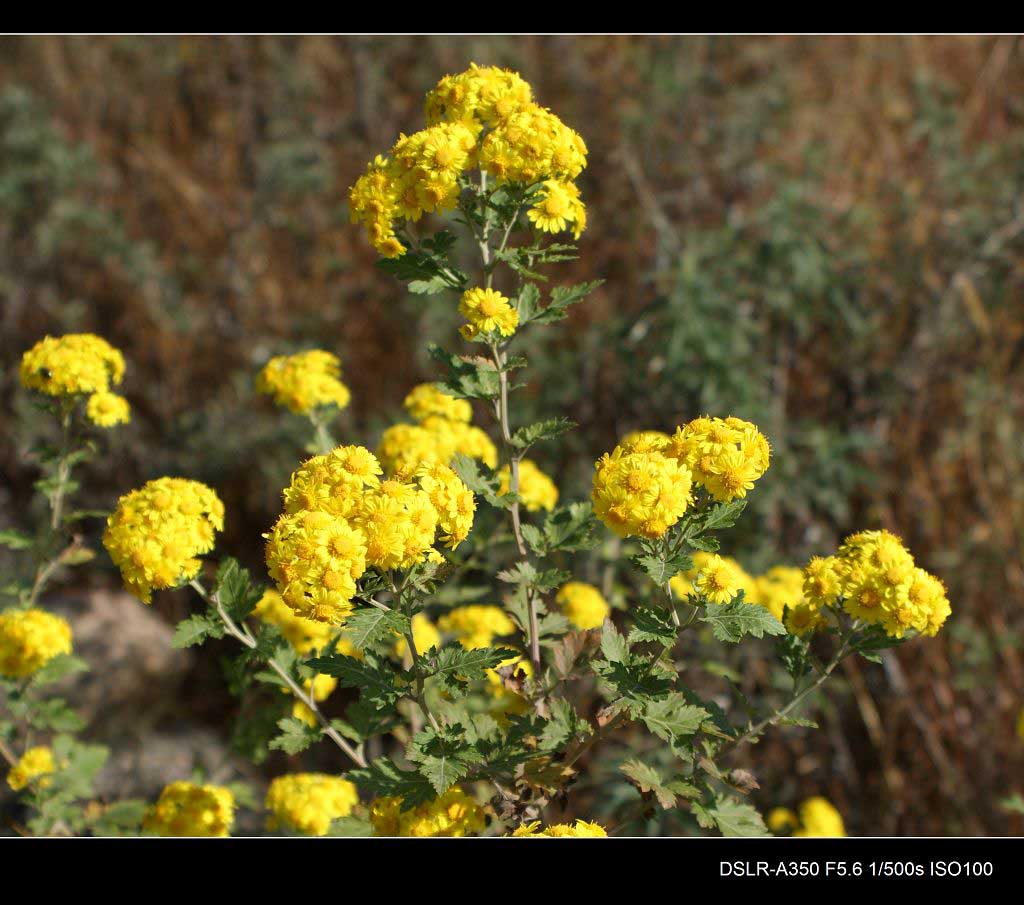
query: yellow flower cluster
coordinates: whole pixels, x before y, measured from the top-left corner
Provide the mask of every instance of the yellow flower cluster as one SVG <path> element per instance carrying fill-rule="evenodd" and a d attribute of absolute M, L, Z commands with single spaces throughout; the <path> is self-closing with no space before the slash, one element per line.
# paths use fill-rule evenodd
<path fill-rule="evenodd" d="M 156 803 L 147 810 L 142 825 L 143 831 L 166 837 L 225 837 L 229 835 L 234 820 L 235 800 L 229 788 L 211 785 L 199 785 L 184 781 L 178 781 L 165 786 Z"/>
<path fill-rule="evenodd" d="M 332 404 L 343 410 L 350 402 L 350 391 L 340 379 L 340 360 L 334 355 L 324 350 L 311 350 L 287 356 L 278 356 L 271 359 L 259 374 L 256 383 L 256 391 L 272 396 L 275 402 L 298 414 L 308 414 L 316 408 Z"/>
<path fill-rule="evenodd" d="M 493 469 L 497 462 L 497 452 L 493 443 L 484 431 L 470 423 L 472 413 L 468 401 L 446 395 L 433 384 L 423 384 L 414 388 L 405 399 L 404 405 L 418 424 L 398 423 L 383 432 L 377 455 L 390 475 L 411 475 L 425 465 L 439 463 L 447 466 L 458 453 L 481 461 Z"/>
<path fill-rule="evenodd" d="M 92 394 L 88 399 L 86 409 L 86 417 L 99 427 L 108 428 L 130 422 L 130 407 L 128 401 L 120 395 L 107 391 L 103 391 Z"/>
<path fill-rule="evenodd" d="M 806 800 L 800 805 L 798 815 L 785 808 L 775 808 L 767 818 L 768 827 L 776 834 L 788 831 L 793 837 L 845 837 L 846 833 L 842 816 L 828 800 L 819 795 Z"/>
<path fill-rule="evenodd" d="M 33 781 L 38 780 L 37 785 L 42 788 L 48 784 L 49 780 L 45 777 L 55 772 L 56 768 L 52 750 L 45 746 L 36 746 L 26 750 L 19 760 L 9 771 L 7 781 L 10 788 L 15 791 L 19 791 L 30 785 Z"/>
<path fill-rule="evenodd" d="M 427 124 L 432 125 L 442 122 L 472 122 L 482 126 L 493 127 L 533 103 L 531 86 L 515 72 L 494 67 L 481 67 L 472 62 L 469 69 L 459 74 L 444 76 L 427 95 L 425 109 Z"/>
<path fill-rule="evenodd" d="M 490 337 L 497 335 L 508 337 L 513 335 L 519 323 L 519 314 L 506 296 L 494 289 L 476 287 L 464 291 L 459 304 L 459 312 L 468 322 L 459 329 L 464 339 L 471 341 L 479 336 Z"/>
<path fill-rule="evenodd" d="M 742 590 L 744 602 L 763 606 L 781 621 L 788 606 L 791 612 L 804 603 L 803 587 L 804 573 L 800 568 L 778 565 L 759 576 L 750 575 L 734 558 L 698 551 L 693 554 L 693 567 L 673 577 L 670 582 L 673 592 L 682 598 L 703 595 L 712 603 L 728 603 Z"/>
<path fill-rule="evenodd" d="M 579 189 L 573 181 L 552 179 L 542 183 L 535 200 L 527 214 L 529 220 L 538 231 L 557 233 L 571 229 L 574 239 L 578 239 L 586 227 L 587 220 L 586 209 L 582 201 Z"/>
<path fill-rule="evenodd" d="M 547 475 L 530 459 L 522 459 L 519 464 L 519 486 L 518 493 L 528 511 L 553 510 L 559 498 L 559 491 L 551 478 Z M 511 490 L 510 466 L 505 465 L 498 472 L 500 494 L 508 494 Z"/>
<path fill-rule="evenodd" d="M 11 609 L 0 613 L 0 675 L 15 678 L 22 678 L 33 674 L 57 656 L 72 653 L 72 634 L 70 626 L 64 619 L 39 609 L 17 610 Z"/>
<path fill-rule="evenodd" d="M 555 602 L 572 625 L 579 629 L 586 630 L 600 627 L 610 613 L 610 606 L 597 588 L 590 584 L 573 580 L 562 586 L 556 595 Z"/>
<path fill-rule="evenodd" d="M 607 837 L 607 831 L 599 824 L 578 819 L 572 824 L 554 824 L 542 829 L 540 821 L 535 821 L 524 824 L 517 828 L 510 836 L 517 837 L 539 837 L 560 838 Z"/>
<path fill-rule="evenodd" d="M 494 176 L 498 184 L 515 183 L 528 186 L 555 180 L 567 196 L 576 188 L 572 182 L 586 165 L 586 147 L 581 137 L 547 110 L 533 103 L 530 87 L 517 74 L 492 67 L 473 66 L 465 72 L 444 77 L 426 98 L 427 128 L 408 136 L 402 134 L 387 156 L 378 155 L 350 190 L 349 203 L 352 221 L 363 224 L 374 247 L 385 257 L 399 257 L 407 251 L 396 233 L 396 223 L 417 220 L 425 213 L 451 209 L 457 204 L 462 173 L 476 167 Z M 577 192 L 564 221 L 580 233 L 585 217 Z M 549 232 L 558 218 L 546 214 L 541 218 Z M 552 190 L 546 188 L 538 205 L 543 209 Z"/>
<path fill-rule="evenodd" d="M 485 815 L 483 809 L 469 796 L 460 789 L 452 788 L 440 797 L 405 811 L 401 811 L 402 799 L 395 797 L 379 798 L 372 802 L 370 809 L 370 820 L 376 836 L 405 837 L 461 837 L 481 832 L 485 826 Z"/>
<path fill-rule="evenodd" d="M 358 793 L 353 783 L 340 777 L 316 773 L 301 773 L 277 777 L 270 784 L 265 801 L 265 807 L 272 813 L 267 822 L 268 830 L 284 829 L 310 836 L 323 836 L 328 834 L 332 820 L 348 816 L 358 801 Z"/>
<path fill-rule="evenodd" d="M 472 604 L 450 610 L 438 620 L 438 626 L 443 632 L 454 635 L 459 644 L 464 648 L 470 650 L 490 646 L 495 637 L 510 635 L 515 631 L 515 623 L 501 608 L 491 605 Z"/>
<path fill-rule="evenodd" d="M 637 451 L 620 444 L 610 454 L 606 454 L 596 463 L 591 496 L 595 514 L 606 526 L 619 536 L 661 537 L 685 512 L 692 502 L 690 470 L 674 458 L 654 449 Z"/>
<path fill-rule="evenodd" d="M 302 617 L 286 604 L 277 590 L 267 589 L 252 612 L 261 620 L 278 628 L 285 639 L 300 656 L 304 656 L 315 650 L 324 649 L 335 633 L 335 629 L 327 624 Z"/>
<path fill-rule="evenodd" d="M 120 423 L 126 423 L 130 418 L 130 408 L 126 399 L 109 391 L 112 385 L 119 385 L 123 378 L 125 365 L 122 353 L 100 337 L 93 334 L 69 334 L 59 337 L 45 337 L 23 354 L 18 375 L 24 386 L 54 397 L 89 396 L 86 411 L 87 418 L 99 426 L 108 428 Z"/>
<path fill-rule="evenodd" d="M 425 560 L 441 561 L 441 556 L 433 547 L 438 539 L 452 550 L 469 534 L 476 506 L 472 494 L 450 468 L 441 464 L 426 465 L 410 476 L 380 481 L 381 467 L 377 459 L 364 447 L 346 446 L 308 460 L 294 474 L 284 493 L 285 510 L 266 537 L 266 562 L 285 603 L 303 617 L 336 625 L 342 624 L 352 610 L 351 599 L 356 590 L 356 582 L 370 565 L 382 570 L 407 569 Z"/>
<path fill-rule="evenodd" d="M 939 579 L 918 566 L 899 538 L 886 530 L 860 532 L 846 538 L 834 557 L 814 557 L 805 568 L 804 588 L 807 631 L 813 630 L 825 607 L 840 604 L 850 616 L 868 624 L 879 624 L 890 637 L 901 638 L 911 629 L 929 637 L 936 635 L 952 611 L 944 587 Z"/>
<path fill-rule="evenodd" d="M 767 440 L 755 425 L 734 417 L 722 418 L 700 417 L 677 429 L 664 450 L 665 454 L 676 459 L 691 471 L 695 483 L 704 487 L 715 500 L 726 501 L 744 497 L 768 468 L 770 461 L 770 447 Z"/>
<path fill-rule="evenodd" d="M 121 497 L 113 514 L 108 517 L 103 543 L 121 575 L 127 589 L 146 603 L 150 603 L 153 590 L 174 587 L 195 578 L 201 567 L 199 556 L 213 549 L 216 531 L 223 530 L 225 507 L 214 491 L 202 483 L 186 479 L 165 477 L 151 481 Z"/>

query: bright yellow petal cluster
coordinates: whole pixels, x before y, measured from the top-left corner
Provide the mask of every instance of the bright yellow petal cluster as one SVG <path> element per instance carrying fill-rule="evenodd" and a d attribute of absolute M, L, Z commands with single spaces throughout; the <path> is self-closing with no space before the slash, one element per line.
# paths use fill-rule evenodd
<path fill-rule="evenodd" d="M 178 781 L 165 786 L 156 804 L 148 809 L 142 824 L 143 831 L 166 837 L 225 837 L 229 835 L 234 820 L 235 800 L 229 788 L 211 785 L 198 785 L 190 782 Z"/>
<path fill-rule="evenodd" d="M 420 423 L 416 424 L 399 423 L 390 427 L 383 432 L 377 454 L 389 474 L 410 477 L 426 465 L 438 464 L 449 465 L 456 455 L 460 454 L 482 461 L 492 469 L 498 461 L 496 448 L 485 432 L 469 423 L 471 419 L 471 409 L 467 401 L 446 395 L 433 384 L 423 384 L 414 388 L 406 398 L 404 405 Z"/>
<path fill-rule="evenodd" d="M 148 604 L 153 590 L 174 587 L 192 579 L 198 574 L 201 564 L 198 557 L 214 548 L 215 532 L 224 529 L 224 506 L 216 493 L 204 484 L 187 479 L 164 477 L 146 483 L 143 487 L 122 496 L 113 514 L 108 517 L 103 543 L 122 576 L 126 589 Z"/>
<path fill-rule="evenodd" d="M 805 569 L 804 592 L 807 606 L 819 615 L 823 608 L 839 604 L 852 617 L 868 624 L 879 624 L 890 637 L 901 638 L 910 630 L 934 637 L 952 612 L 945 587 L 940 580 L 915 564 L 913 557 L 899 538 L 886 530 L 860 532 L 846 538 L 835 556 L 826 558 L 814 557 Z"/>
<path fill-rule="evenodd" d="M 531 185 L 550 179 L 575 180 L 586 166 L 587 148 L 581 136 L 566 125 L 551 110 L 530 103 L 509 116 L 487 132 L 480 146 L 479 157 L 480 167 L 495 178 L 499 184 L 515 183 Z"/>
<path fill-rule="evenodd" d="M 374 247 L 385 257 L 399 257 L 407 250 L 395 234 L 395 222 L 405 220 L 416 221 L 425 213 L 453 209 L 459 196 L 459 175 L 476 162 L 476 128 L 463 122 L 441 122 L 408 136 L 401 135 L 387 157 L 378 156 L 350 190 L 349 203 L 352 221 L 363 224 Z"/>
<path fill-rule="evenodd" d="M 396 797 L 377 798 L 370 806 L 370 820 L 376 836 L 407 837 L 461 837 L 479 833 L 485 828 L 485 815 L 483 809 L 470 797 L 459 788 L 452 788 L 440 797 L 405 811 L 401 811 L 401 799 Z"/>
<path fill-rule="evenodd" d="M 698 594 L 710 603 L 717 604 L 727 603 L 737 596 L 743 585 L 745 577 L 744 570 L 733 560 L 711 552 L 701 566 L 693 583 L 694 587 Z"/>
<path fill-rule="evenodd" d="M 341 379 L 340 362 L 337 356 L 322 350 L 311 350 L 287 356 L 278 356 L 271 359 L 259 374 L 256 383 L 257 392 L 273 396 L 274 402 L 297 414 L 308 414 L 319 406 L 335 405 L 341 410 L 350 403 L 350 392 Z"/>
<path fill-rule="evenodd" d="M 661 537 L 685 512 L 692 502 L 690 470 L 686 465 L 672 457 L 654 449 L 643 452 L 633 452 L 619 444 L 610 454 L 606 454 L 596 463 L 591 496 L 595 514 L 607 527 L 620 536 Z"/>
<path fill-rule="evenodd" d="M 122 353 L 100 337 L 93 334 L 69 334 L 59 337 L 45 337 L 23 354 L 18 375 L 24 387 L 52 396 L 71 396 L 104 392 L 121 382 L 126 367 Z"/>
<path fill-rule="evenodd" d="M 578 235 L 585 224 L 585 212 L 574 181 L 586 166 L 587 149 L 581 137 L 550 111 L 533 103 L 530 87 L 518 74 L 496 68 L 472 66 L 465 72 L 444 77 L 426 97 L 427 128 L 408 136 L 402 134 L 387 156 L 377 155 L 349 192 L 351 221 L 363 224 L 372 244 L 383 257 L 394 258 L 407 252 L 397 230 L 402 221 L 416 221 L 425 213 L 454 209 L 459 195 L 461 174 L 478 166 L 500 185 L 512 183 L 528 187 L 552 182 L 557 188 L 546 184 L 531 213 L 538 228 L 553 231 L 561 219 Z M 566 214 L 558 215 L 561 196 L 571 199 Z M 548 202 L 552 192 L 559 197 Z"/>
<path fill-rule="evenodd" d="M 765 607 L 781 622 L 788 608 L 791 613 L 804 603 L 804 572 L 799 568 L 781 565 L 773 567 L 761 575 L 751 575 L 733 558 L 701 551 L 693 553 L 693 568 L 675 575 L 670 581 L 673 592 L 681 598 L 697 597 L 708 589 L 715 593 L 708 600 L 717 603 L 729 602 L 742 590 L 744 602 Z"/>
<path fill-rule="evenodd" d="M 36 746 L 26 750 L 19 760 L 10 770 L 7 777 L 7 783 L 12 790 L 19 791 L 27 787 L 34 781 L 38 780 L 37 785 L 43 789 L 48 783 L 47 775 L 54 773 L 56 768 L 52 750 L 45 746 Z"/>
<path fill-rule="evenodd" d="M 586 227 L 587 219 L 585 206 L 581 199 L 580 191 L 576 184 L 570 181 L 552 179 L 543 182 L 527 214 L 529 220 L 540 232 L 557 233 L 571 229 L 574 239 L 578 239 Z"/>
<path fill-rule="evenodd" d="M 787 607 L 792 609 L 804 604 L 804 595 L 803 591 L 804 573 L 800 568 L 783 565 L 771 567 L 765 574 L 753 578 L 753 589 L 744 596 L 749 601 L 763 606 L 769 610 L 775 618 L 781 621 Z"/>
<path fill-rule="evenodd" d="M 88 399 L 86 407 L 86 416 L 93 423 L 100 427 L 108 428 L 130 422 L 130 405 L 124 397 L 109 391 L 101 391 L 91 395 Z"/>
<path fill-rule="evenodd" d="M 519 464 L 519 486 L 518 493 L 528 511 L 553 510 L 557 503 L 559 496 L 558 488 L 550 478 L 531 459 L 522 459 Z M 510 467 L 506 465 L 499 470 L 498 475 L 500 481 L 499 494 L 509 494 L 511 489 Z"/>
<path fill-rule="evenodd" d="M 700 417 L 677 429 L 665 451 L 665 455 L 675 458 L 692 472 L 694 483 L 704 487 L 713 498 L 720 502 L 744 497 L 770 465 L 770 447 L 766 438 L 753 424 L 733 417 L 722 418 Z"/>
<path fill-rule="evenodd" d="M 446 465 L 433 464 L 412 474 L 381 481 L 379 461 L 363 447 L 348 446 L 308 460 L 296 472 L 284 493 L 285 511 L 267 536 L 266 557 L 268 568 L 285 603 L 302 616 L 339 626 L 352 611 L 351 600 L 358 580 L 369 565 L 384 570 L 407 569 L 422 561 L 442 559 L 433 546 L 438 539 L 452 549 L 469 534 L 475 507 L 471 492 Z"/>
<path fill-rule="evenodd" d="M 535 821 L 524 824 L 517 828 L 510 836 L 517 837 L 541 837 L 558 838 L 607 837 L 607 831 L 599 824 L 578 819 L 572 824 L 557 824 L 542 828 L 540 821 Z"/>
<path fill-rule="evenodd" d="M 18 610 L 10 609 L 0 613 L 0 675 L 15 678 L 22 678 L 33 674 L 57 656 L 72 653 L 72 633 L 69 624 L 62 618 L 39 609 Z"/>
<path fill-rule="evenodd" d="M 495 637 L 509 635 L 515 631 L 515 623 L 499 606 L 474 604 L 453 609 L 438 619 L 438 627 L 444 632 L 454 635 L 461 646 L 466 649 L 475 649 L 490 646 Z"/>
<path fill-rule="evenodd" d="M 358 801 L 358 794 L 354 784 L 340 777 L 317 773 L 300 773 L 277 777 L 270 784 L 265 801 L 265 807 L 272 813 L 267 822 L 268 830 L 284 829 L 310 836 L 324 836 L 329 832 L 332 821 L 349 815 Z"/>
<path fill-rule="evenodd" d="M 800 805 L 798 815 L 785 808 L 774 808 L 767 818 L 768 827 L 775 833 L 789 832 L 793 837 L 845 837 L 846 833 L 842 817 L 836 808 L 824 797 L 816 796 L 806 800 Z"/>
<path fill-rule="evenodd" d="M 488 66 L 482 67 L 471 62 L 469 69 L 459 74 L 444 76 L 427 95 L 425 109 L 427 122 L 431 125 L 444 121 L 455 122 L 471 121 L 480 126 L 493 127 L 532 103 L 532 92 L 529 84 L 513 71 Z"/>
<path fill-rule="evenodd" d="M 668 447 L 671 437 L 664 432 L 652 430 L 631 431 L 623 437 L 619 444 L 623 451 L 631 453 L 662 452 Z"/>
<path fill-rule="evenodd" d="M 567 583 L 560 588 L 555 599 L 556 604 L 572 625 L 579 629 L 586 630 L 600 627 L 611 612 L 611 607 L 595 586 L 583 582 L 573 581 Z"/>
<path fill-rule="evenodd" d="M 471 423 L 472 417 L 472 409 L 468 400 L 456 398 L 446 394 L 434 383 L 424 383 L 418 385 L 411 390 L 403 401 L 403 405 L 416 422 L 422 422 L 429 417 L 436 416 L 451 422 Z"/>
<path fill-rule="evenodd" d="M 468 322 L 459 329 L 464 339 L 471 340 L 481 335 L 488 336 L 499 335 L 505 337 L 513 335 L 519 323 L 519 313 L 506 296 L 494 289 L 475 287 L 464 291 L 459 304 L 459 312 Z"/>

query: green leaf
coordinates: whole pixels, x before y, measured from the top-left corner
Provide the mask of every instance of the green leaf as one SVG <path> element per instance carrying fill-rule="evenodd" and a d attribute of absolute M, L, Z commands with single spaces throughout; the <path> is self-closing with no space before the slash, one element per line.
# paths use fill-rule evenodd
<path fill-rule="evenodd" d="M 711 818 L 725 837 L 761 837 L 770 835 L 758 811 L 750 805 L 741 802 L 734 798 L 722 796 L 717 798 L 713 807 L 706 809 L 706 815 Z"/>
<path fill-rule="evenodd" d="M 357 649 L 363 650 L 374 645 L 380 641 L 391 636 L 404 634 L 409 628 L 409 619 L 405 614 L 392 610 L 385 610 L 374 607 L 359 609 L 346 620 L 345 627 L 347 636 Z"/>
<path fill-rule="evenodd" d="M 40 688 L 58 681 L 70 675 L 88 671 L 90 666 L 82 659 L 71 655 L 60 655 L 50 660 L 32 675 L 30 686 L 36 688 Z"/>
<path fill-rule="evenodd" d="M 31 536 L 21 532 L 13 530 L 4 530 L 0 532 L 0 545 L 13 550 L 19 550 L 32 548 L 36 542 Z"/>
<path fill-rule="evenodd" d="M 404 770 L 398 767 L 389 759 L 382 757 L 373 761 L 368 767 L 349 771 L 347 776 L 362 789 L 374 797 L 398 797 L 402 799 L 402 809 L 406 810 L 434 799 L 436 795 L 434 787 L 428 778 L 417 771 Z"/>
<path fill-rule="evenodd" d="M 639 790 L 644 795 L 653 795 L 664 810 L 675 806 L 676 800 L 676 794 L 664 785 L 661 776 L 655 768 L 636 759 L 623 762 L 619 768 Z"/>
<path fill-rule="evenodd" d="M 478 357 L 472 359 L 452 354 L 432 343 L 427 346 L 431 356 L 444 365 L 448 372 L 448 378 L 443 384 L 446 392 L 458 398 L 470 398 L 493 399 L 498 396 L 500 389 L 500 376 L 493 363 L 486 359 Z"/>
<path fill-rule="evenodd" d="M 747 499 L 738 499 L 732 501 L 717 504 L 710 510 L 702 525 L 704 531 L 717 530 L 733 526 L 747 505 Z"/>
<path fill-rule="evenodd" d="M 209 638 L 220 638 L 224 636 L 225 630 L 222 621 L 206 614 L 196 614 L 181 621 L 176 625 L 171 644 L 172 648 L 179 649 L 201 644 Z"/>
<path fill-rule="evenodd" d="M 711 715 L 704 708 L 688 704 L 682 694 L 674 692 L 663 698 L 647 701 L 640 716 L 647 727 L 657 736 L 674 744 L 682 739 L 690 737 L 700 730 L 701 726 Z"/>
<path fill-rule="evenodd" d="M 319 727 L 313 728 L 302 720 L 294 717 L 286 717 L 279 720 L 277 724 L 281 732 L 278 736 L 272 739 L 269 743 L 270 749 L 279 749 L 290 755 L 295 755 L 307 749 L 321 738 L 322 733 Z"/>
<path fill-rule="evenodd" d="M 634 624 L 629 634 L 628 639 L 630 643 L 645 642 L 655 642 L 670 648 L 675 645 L 678 630 L 667 610 L 648 607 L 640 607 L 634 611 Z"/>
<path fill-rule="evenodd" d="M 252 611 L 262 596 L 264 590 L 253 582 L 248 571 L 240 566 L 237 560 L 229 557 L 222 561 L 217 571 L 215 589 L 218 598 L 230 616 L 236 621 L 246 618 Z"/>
<path fill-rule="evenodd" d="M 714 637 L 718 640 L 730 643 L 737 643 L 745 635 L 749 634 L 761 639 L 764 635 L 786 635 L 786 629 L 766 608 L 759 605 L 746 603 L 742 599 L 719 605 L 711 604 L 706 607 L 704 615 L 700 617 L 701 621 L 711 626 Z"/>
<path fill-rule="evenodd" d="M 551 299 L 548 305 L 532 316 L 531 322 L 544 324 L 556 322 L 567 317 L 569 307 L 582 301 L 592 292 L 602 284 L 602 280 L 586 282 L 567 287 L 556 287 L 551 294 Z"/>
<path fill-rule="evenodd" d="M 437 731 L 429 728 L 417 734 L 412 741 L 408 754 L 410 760 L 418 764 L 419 772 L 428 779 L 438 796 L 442 795 L 457 782 L 468 774 L 472 766 L 481 762 L 483 758 L 466 740 L 461 725 L 456 724 Z"/>
<path fill-rule="evenodd" d="M 455 645 L 435 649 L 426 657 L 421 659 L 421 666 L 425 677 L 436 677 L 448 691 L 457 691 L 465 688 L 467 680 L 485 679 L 485 670 L 495 668 L 502 662 L 514 656 L 514 651 L 507 648 L 490 647 L 467 650 Z"/>
<path fill-rule="evenodd" d="M 542 750 L 555 751 L 564 749 L 569 743 L 591 734 L 593 730 L 589 722 L 578 715 L 570 702 L 562 698 L 553 698 L 550 702 L 550 719 L 546 721 L 538 740 Z"/>
<path fill-rule="evenodd" d="M 624 663 L 628 661 L 629 653 L 627 641 L 618 631 L 610 620 L 606 620 L 603 626 L 601 636 L 601 648 L 602 652 L 609 663 Z"/>
<path fill-rule="evenodd" d="M 687 551 L 681 550 L 669 553 L 647 543 L 644 548 L 645 552 L 632 558 L 631 562 L 646 573 L 657 586 L 663 586 L 678 573 L 692 568 L 692 559 Z"/>
<path fill-rule="evenodd" d="M 488 504 L 496 508 L 505 509 L 516 498 L 510 494 L 499 494 L 500 480 L 494 473 L 483 474 L 477 461 L 460 453 L 455 456 L 450 465 L 469 490 L 483 497 Z"/>
<path fill-rule="evenodd" d="M 521 427 L 513 433 L 510 441 L 511 445 L 521 450 L 526 450 L 535 443 L 543 440 L 554 439 L 570 431 L 577 426 L 574 421 L 561 417 L 556 417 Z"/>
<path fill-rule="evenodd" d="M 361 689 L 362 697 L 369 702 L 384 708 L 390 707 L 403 692 L 397 683 L 397 677 L 391 666 L 381 661 L 369 651 L 365 651 L 362 660 L 336 653 L 307 660 L 305 665 L 319 673 L 323 673 L 336 677 L 342 686 Z"/>

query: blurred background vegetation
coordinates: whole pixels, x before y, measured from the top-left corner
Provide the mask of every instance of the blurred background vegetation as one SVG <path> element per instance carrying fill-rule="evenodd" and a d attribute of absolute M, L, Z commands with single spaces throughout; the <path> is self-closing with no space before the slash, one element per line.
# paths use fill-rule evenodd
<path fill-rule="evenodd" d="M 556 276 L 563 282 L 603 277 L 605 285 L 562 326 L 530 340 L 531 382 L 515 401 L 517 421 L 564 413 L 583 427 L 540 464 L 557 476 L 564 499 L 586 495 L 592 461 L 631 428 L 668 428 L 704 412 L 739 415 L 761 425 L 776 453 L 730 549 L 752 571 L 830 551 L 843 535 L 859 528 L 889 527 L 949 586 L 955 615 L 938 639 L 908 645 L 877 666 L 849 665 L 819 731 L 776 732 L 754 750 L 762 808 L 828 794 L 856 834 L 1019 834 L 1024 825 L 999 802 L 1022 786 L 1024 742 L 1014 733 L 1024 694 L 1024 53 L 1017 37 L 618 37 L 164 37 L 11 37 L 0 41 L 0 527 L 26 521 L 36 466 L 26 453 L 40 427 L 16 381 L 21 352 L 46 333 L 94 330 L 125 351 L 134 421 L 89 470 L 90 504 L 110 507 L 119 493 L 164 473 L 210 482 L 226 501 L 230 517 L 221 549 L 260 567 L 261 535 L 278 511 L 279 493 L 306 440 L 305 424 L 254 396 L 253 377 L 269 356 L 316 345 L 339 353 L 354 400 L 340 421 L 343 440 L 374 445 L 412 384 L 436 377 L 422 339 L 450 340 L 457 322 L 452 302 L 411 296 L 374 266 L 374 252 L 348 220 L 345 194 L 370 158 L 422 123 L 422 97 L 438 78 L 473 61 L 518 69 L 540 99 L 585 136 L 591 160 L 581 182 L 590 215 L 579 259 Z M 215 665 L 193 671 L 185 686 L 190 717 L 218 727 L 231 704 Z M 188 601 L 168 594 L 155 607 L 168 621 L 184 615 Z"/>

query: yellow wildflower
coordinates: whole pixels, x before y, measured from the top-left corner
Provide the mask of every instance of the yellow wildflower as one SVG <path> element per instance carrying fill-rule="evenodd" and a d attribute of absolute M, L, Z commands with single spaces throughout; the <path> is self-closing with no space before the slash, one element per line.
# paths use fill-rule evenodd
<path fill-rule="evenodd" d="M 167 837 L 227 837 L 234 822 L 235 800 L 229 788 L 211 785 L 198 785 L 190 782 L 178 781 L 165 786 L 156 804 L 148 809 L 142 825 L 144 831 Z"/>
<path fill-rule="evenodd" d="M 10 609 L 0 613 L 0 675 L 15 678 L 30 676 L 57 656 L 72 653 L 72 630 L 65 620 L 40 609 L 16 610 Z"/>
<path fill-rule="evenodd" d="M 34 783 L 41 788 L 45 788 L 49 781 L 47 777 L 56 770 L 53 753 L 49 747 L 43 746 L 36 746 L 26 750 L 19 760 L 10 770 L 7 777 L 7 783 L 12 790 L 19 791 Z"/>
<path fill-rule="evenodd" d="M 100 427 L 110 428 L 130 421 L 130 407 L 128 401 L 120 395 L 107 391 L 99 391 L 89 396 L 86 407 L 86 415 L 90 421 Z"/>
<path fill-rule="evenodd" d="M 258 392 L 272 396 L 275 402 L 298 414 L 308 414 L 319 406 L 335 405 L 341 410 L 350 403 L 350 392 L 340 379 L 340 362 L 337 356 L 322 350 L 311 350 L 287 356 L 278 356 L 271 359 L 258 376 L 255 386 Z"/>
<path fill-rule="evenodd" d="M 559 496 L 557 485 L 530 459 L 522 459 L 519 464 L 519 486 L 518 493 L 528 511 L 553 510 L 557 503 Z M 510 468 L 507 464 L 499 470 L 498 475 L 500 481 L 499 494 L 507 494 L 511 492 Z"/>
<path fill-rule="evenodd" d="M 469 322 L 459 330 L 465 339 L 470 340 L 482 334 L 487 335 L 497 333 L 504 337 L 513 335 L 519 322 L 519 314 L 508 298 L 496 290 L 477 287 L 464 291 L 459 306 L 459 311 Z"/>
<path fill-rule="evenodd" d="M 265 801 L 265 808 L 272 813 L 267 822 L 268 830 L 284 829 L 310 836 L 324 836 L 329 832 L 332 821 L 348 816 L 358 802 L 358 794 L 354 783 L 339 777 L 317 773 L 298 773 L 275 778 L 270 784 Z"/>
<path fill-rule="evenodd" d="M 586 630 L 601 627 L 610 612 L 610 606 L 595 586 L 582 582 L 575 581 L 567 583 L 560 588 L 556 596 L 555 601 L 571 624 L 580 629 Z"/>
<path fill-rule="evenodd" d="M 379 798 L 372 802 L 370 810 L 370 820 L 376 836 L 411 837 L 460 837 L 479 833 L 485 828 L 485 817 L 483 809 L 470 797 L 457 787 L 448 790 L 445 794 L 433 800 L 404 811 L 401 810 L 402 800 L 396 797 Z"/>
<path fill-rule="evenodd" d="M 69 334 L 56 338 L 47 336 L 25 352 L 20 363 L 19 376 L 24 387 L 52 396 L 72 396 L 105 392 L 122 381 L 125 369 L 123 354 L 105 340 L 93 334 Z"/>

